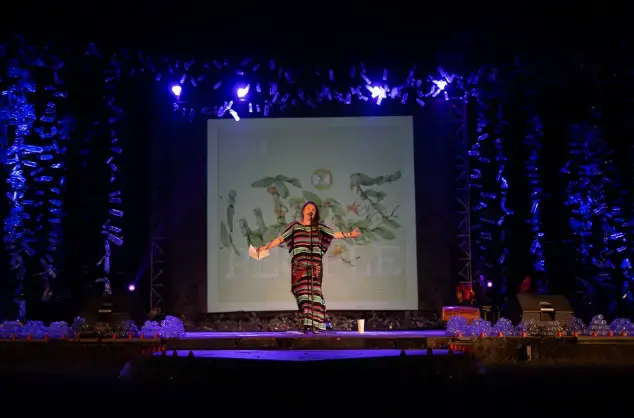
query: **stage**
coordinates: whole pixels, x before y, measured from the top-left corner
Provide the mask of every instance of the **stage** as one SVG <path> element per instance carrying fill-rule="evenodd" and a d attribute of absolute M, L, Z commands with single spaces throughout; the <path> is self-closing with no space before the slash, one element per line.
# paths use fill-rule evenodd
<path fill-rule="evenodd" d="M 487 364 L 498 364 L 519 361 L 557 363 L 609 363 L 630 364 L 634 363 L 634 337 L 611 336 L 607 337 L 581 336 L 549 337 L 535 336 L 485 337 L 448 337 L 445 330 L 407 331 L 368 331 L 363 334 L 353 331 L 337 331 L 308 334 L 293 331 L 289 332 L 188 332 L 183 339 L 163 339 L 161 350 L 168 355 L 181 356 L 185 354 L 203 358 L 246 359 L 300 361 L 375 358 L 383 357 L 432 355 L 443 356 L 466 353 Z"/>
<path fill-rule="evenodd" d="M 407 375 L 410 381 L 419 381 L 422 375 L 444 375 L 449 376 L 476 375 L 491 367 L 524 365 L 539 366 L 634 366 L 634 336 L 525 336 L 449 337 L 444 330 L 392 330 L 387 331 L 368 331 L 362 334 L 354 331 L 336 331 L 307 334 L 296 332 L 188 332 L 181 338 L 165 338 L 158 335 L 125 334 L 97 335 L 93 333 L 56 338 L 15 335 L 0 339 L 0 371 L 7 373 L 42 372 L 71 376 L 90 375 L 112 378 L 122 373 L 134 379 L 153 381 L 159 378 L 168 381 L 173 378 L 198 381 L 233 373 L 239 368 L 246 373 L 281 373 L 283 367 L 291 377 L 304 365 L 313 374 L 328 366 L 332 372 L 346 370 L 358 374 L 361 369 L 368 375 L 390 373 L 395 380 Z"/>
<path fill-rule="evenodd" d="M 355 331 L 328 331 L 317 334 L 306 334 L 298 331 L 278 332 L 188 332 L 183 339 L 167 339 L 164 346 L 168 350 L 425 350 L 429 348 L 447 348 L 450 340 L 444 330 L 429 330 L 427 331 L 366 331 L 363 335 Z"/>
<path fill-rule="evenodd" d="M 419 350 L 375 349 L 364 349 L 360 350 L 348 349 L 342 350 L 173 350 L 168 355 L 181 357 L 192 356 L 198 359 L 223 359 L 265 361 L 300 362 L 327 361 L 336 360 L 353 360 L 368 359 L 391 358 L 405 356 L 413 357 L 428 356 L 436 356 L 449 355 L 449 349 Z M 154 356 L 160 356 L 163 354 L 158 352 Z M 455 354 L 464 354 L 458 352 Z"/>

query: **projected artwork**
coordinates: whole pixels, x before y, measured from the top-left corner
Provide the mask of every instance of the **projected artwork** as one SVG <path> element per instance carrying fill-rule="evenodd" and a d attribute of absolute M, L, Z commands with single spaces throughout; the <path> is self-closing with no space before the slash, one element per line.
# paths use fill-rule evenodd
<path fill-rule="evenodd" d="M 329 257 L 337 257 L 348 266 L 354 266 L 354 262 L 362 257 L 355 255 L 351 255 L 347 247 L 351 245 L 367 245 L 380 240 L 395 240 L 394 230 L 400 227 L 397 212 L 399 205 L 386 207 L 384 202 L 389 193 L 380 187 L 398 181 L 401 177 L 401 170 L 390 174 L 373 177 L 364 173 L 354 173 L 349 176 L 350 194 L 345 204 L 323 193 L 316 193 L 303 189 L 299 178 L 282 175 L 271 177 L 264 177 L 251 183 L 249 187 L 263 189 L 263 204 L 266 196 L 270 201 L 270 213 L 276 221 L 268 225 L 264 218 L 263 208 L 254 207 L 252 220 L 241 218 L 237 221 L 245 248 L 252 244 L 256 248 L 264 245 L 280 235 L 290 222 L 301 219 L 301 207 L 307 200 L 318 204 L 322 222 L 338 231 L 350 232 L 359 227 L 363 235 L 356 240 L 347 239 L 344 244 L 335 243 L 328 254 Z M 226 220 L 221 221 L 220 240 L 223 249 L 241 257 L 233 233 L 237 194 L 236 190 L 230 190 L 227 194 Z M 311 178 L 313 187 L 320 190 L 327 190 L 332 182 L 332 172 L 321 169 L 314 172 Z"/>
<path fill-rule="evenodd" d="M 320 210 L 321 222 L 336 231 L 350 232 L 357 228 L 363 233 L 358 239 L 341 239 L 333 242 L 324 261 L 324 292 L 330 309 L 417 309 L 416 244 L 412 118 L 387 118 L 279 119 L 251 119 L 242 121 L 216 120 L 209 122 L 208 158 L 208 274 L 208 310 L 217 311 L 297 310 L 296 303 L 290 292 L 290 267 L 288 251 L 284 248 L 272 249 L 268 258 L 256 261 L 249 257 L 248 246 L 261 247 L 280 235 L 289 223 L 300 219 L 300 209 L 306 201 L 314 201 Z"/>

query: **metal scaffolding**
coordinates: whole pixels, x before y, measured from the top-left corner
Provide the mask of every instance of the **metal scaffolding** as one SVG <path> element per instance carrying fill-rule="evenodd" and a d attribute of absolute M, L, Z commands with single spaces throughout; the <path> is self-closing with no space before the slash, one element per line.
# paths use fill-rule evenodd
<path fill-rule="evenodd" d="M 164 268 L 165 254 L 163 249 L 164 245 L 164 240 L 162 222 L 159 215 L 161 213 L 160 208 L 160 186 L 156 183 L 153 188 L 152 203 L 152 215 L 150 245 L 150 270 L 149 274 L 150 280 L 150 305 L 149 307 L 151 312 L 156 309 L 160 312 L 163 308 L 163 298 L 162 294 L 164 286 L 164 277 L 165 279 Z"/>
<path fill-rule="evenodd" d="M 456 132 L 455 167 L 456 218 L 457 222 L 455 248 L 457 253 L 456 262 L 459 263 L 457 267 L 458 279 L 459 283 L 467 283 L 471 285 L 473 280 L 471 241 L 471 221 L 470 192 L 469 181 L 470 177 L 469 166 L 469 132 L 467 120 L 467 103 L 462 100 L 454 102 L 453 107 L 458 116 L 455 122 L 458 127 Z"/>

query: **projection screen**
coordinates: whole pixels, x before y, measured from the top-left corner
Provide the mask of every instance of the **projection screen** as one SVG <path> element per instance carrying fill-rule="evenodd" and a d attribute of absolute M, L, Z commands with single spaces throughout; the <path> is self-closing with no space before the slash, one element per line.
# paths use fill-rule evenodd
<path fill-rule="evenodd" d="M 358 226 L 364 235 L 358 240 L 334 240 L 324 260 L 323 290 L 328 310 L 414 310 L 418 308 L 414 180 L 413 121 L 411 117 L 359 117 L 355 118 L 335 118 L 216 120 L 208 120 L 207 198 L 207 303 L 209 312 L 262 311 L 285 311 L 298 309 L 290 290 L 290 266 L 287 248 L 274 248 L 268 258 L 256 261 L 248 256 L 248 245 L 259 246 L 277 237 L 289 223 L 298 218 L 300 208 L 307 199 L 320 205 L 322 222 L 337 231 L 349 231 Z"/>

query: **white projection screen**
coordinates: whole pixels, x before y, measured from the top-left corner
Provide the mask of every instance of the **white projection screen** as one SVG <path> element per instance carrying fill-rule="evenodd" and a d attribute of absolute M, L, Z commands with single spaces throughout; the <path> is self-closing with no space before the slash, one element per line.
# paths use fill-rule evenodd
<path fill-rule="evenodd" d="M 290 290 L 290 264 L 287 248 L 272 248 L 270 257 L 257 261 L 249 257 L 247 249 L 251 242 L 256 247 L 277 237 L 298 214 L 300 206 L 308 199 L 320 205 L 322 222 L 337 231 L 349 231 L 358 226 L 364 234 L 360 240 L 334 240 L 324 260 L 323 290 L 328 310 L 414 310 L 418 308 L 415 212 L 413 121 L 411 117 L 357 117 L 353 118 L 313 118 L 218 120 L 208 120 L 207 252 L 207 303 L 209 312 L 264 311 L 286 311 L 298 309 Z"/>

